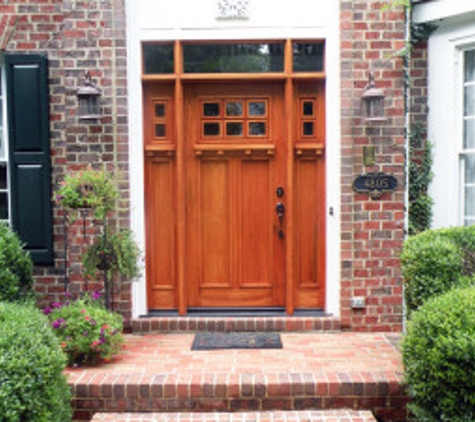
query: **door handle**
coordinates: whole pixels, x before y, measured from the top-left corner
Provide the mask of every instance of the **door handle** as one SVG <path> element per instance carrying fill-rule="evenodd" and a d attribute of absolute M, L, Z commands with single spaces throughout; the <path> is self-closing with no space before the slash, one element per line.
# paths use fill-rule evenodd
<path fill-rule="evenodd" d="M 285 207 L 283 203 L 282 202 L 278 202 L 276 206 L 276 212 L 281 223 L 284 216 L 285 212 Z"/>
<path fill-rule="evenodd" d="M 276 205 L 276 211 L 279 221 L 279 229 L 278 234 L 280 239 L 283 239 L 284 237 L 283 224 L 283 220 L 285 212 L 285 207 L 283 203 L 282 202 L 278 202 Z"/>

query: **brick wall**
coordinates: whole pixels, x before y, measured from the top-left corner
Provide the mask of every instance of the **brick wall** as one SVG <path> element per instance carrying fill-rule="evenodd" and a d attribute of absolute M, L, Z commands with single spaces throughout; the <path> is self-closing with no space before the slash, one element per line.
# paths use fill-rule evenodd
<path fill-rule="evenodd" d="M 342 127 L 341 152 L 342 159 L 341 194 L 342 211 L 341 234 L 341 302 L 342 326 L 358 330 L 383 330 L 394 331 L 402 329 L 402 284 L 399 257 L 404 237 L 404 76 L 402 59 L 393 55 L 404 46 L 405 25 L 404 12 L 401 8 L 382 11 L 383 2 L 371 0 L 341 0 L 341 21 Z M 366 194 L 355 193 L 351 185 L 356 175 L 373 171 L 393 174 L 398 180 L 397 192 L 385 193 L 380 199 L 372 199 Z M 370 70 L 374 72 L 377 87 L 383 89 L 386 97 L 386 109 L 387 121 L 367 123 L 363 118 L 361 96 L 367 83 Z M 363 166 L 363 146 L 375 146 L 375 165 Z M 364 309 L 351 309 L 352 297 L 362 297 L 366 300 Z"/>
<path fill-rule="evenodd" d="M 103 168 L 117 176 L 124 196 L 119 202 L 119 212 L 113 218 L 114 224 L 128 226 L 128 147 L 127 124 L 125 24 L 124 0 L 62 0 L 10 0 L 7 5 L 0 6 L 0 48 L 8 53 L 33 53 L 46 55 L 49 59 L 51 156 L 54 186 L 69 172 L 83 168 L 89 164 L 97 168 Z M 61 300 L 64 292 L 64 211 L 55 205 L 54 216 L 55 267 L 36 267 L 37 290 L 42 296 L 45 303 L 54 300 Z M 69 233 L 70 292 L 76 293 L 101 287 L 101 281 L 83 280 L 78 262 L 85 245 L 92 241 L 97 226 L 88 216 L 85 223 L 86 230 L 84 234 L 82 219 L 70 224 Z M 76 114 L 77 104 L 75 89 L 82 84 L 84 75 L 87 69 L 103 92 L 101 101 L 103 116 L 99 123 L 86 123 L 78 121 Z M 122 283 L 114 293 L 115 308 L 121 311 L 126 318 L 130 317 L 130 284 Z"/>

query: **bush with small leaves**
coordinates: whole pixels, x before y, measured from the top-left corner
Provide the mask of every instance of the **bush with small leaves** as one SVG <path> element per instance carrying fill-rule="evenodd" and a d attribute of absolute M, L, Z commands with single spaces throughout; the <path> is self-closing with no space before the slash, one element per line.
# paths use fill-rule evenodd
<path fill-rule="evenodd" d="M 6 301 L 10 302 L 26 300 L 33 296 L 33 266 L 32 261 L 28 253 L 24 251 L 21 243 L 16 233 L 6 224 L 0 222 L 0 301 Z"/>
<path fill-rule="evenodd" d="M 444 293 L 455 287 L 465 287 L 474 283 L 475 263 L 475 227 L 458 227 L 448 229 L 428 230 L 406 240 L 401 257 L 403 274 L 405 281 L 405 298 L 407 310 L 409 315 L 431 297 Z"/>
<path fill-rule="evenodd" d="M 12 303 L 0 302 L 0 420 L 6 422 L 64 422 L 71 421 L 72 411 L 70 403 L 71 393 L 63 373 L 66 363 L 66 358 L 44 315 L 33 307 Z"/>
<path fill-rule="evenodd" d="M 455 289 L 429 300 L 412 314 L 402 346 L 405 375 L 412 401 L 409 407 L 418 422 L 468 422 L 475 421 L 475 287 Z"/>

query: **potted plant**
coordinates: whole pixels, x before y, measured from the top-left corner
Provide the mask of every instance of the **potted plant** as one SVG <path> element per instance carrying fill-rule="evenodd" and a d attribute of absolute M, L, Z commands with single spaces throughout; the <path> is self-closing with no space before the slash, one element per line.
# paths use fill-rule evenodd
<path fill-rule="evenodd" d="M 116 232 L 106 229 L 102 235 L 97 238 L 93 244 L 88 247 L 83 257 L 83 265 L 85 276 L 93 278 L 97 278 L 102 271 L 107 271 L 110 277 L 121 276 L 132 279 L 139 275 L 140 271 L 140 267 L 138 261 L 140 255 L 140 251 L 134 239 L 130 230 L 122 229 Z"/>
<path fill-rule="evenodd" d="M 74 210 L 86 208 L 92 209 L 95 217 L 99 219 L 103 220 L 114 207 L 118 194 L 114 180 L 106 171 L 88 169 L 87 170 L 76 172 L 66 175 L 55 195 L 54 199 L 65 207 Z"/>

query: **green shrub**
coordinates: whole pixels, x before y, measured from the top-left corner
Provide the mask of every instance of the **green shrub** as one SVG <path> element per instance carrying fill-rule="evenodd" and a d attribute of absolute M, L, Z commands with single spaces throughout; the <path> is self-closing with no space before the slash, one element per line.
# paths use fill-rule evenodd
<path fill-rule="evenodd" d="M 406 380 L 409 387 L 409 394 L 414 399 L 410 407 L 417 421 L 437 421 L 466 422 L 475 421 L 475 287 L 456 289 L 429 300 L 414 313 L 408 324 L 407 331 L 402 346 L 403 359 Z"/>
<path fill-rule="evenodd" d="M 0 301 L 19 301 L 32 297 L 33 275 L 33 265 L 29 254 L 23 250 L 22 245 L 18 237 L 8 225 L 0 222 Z"/>
<path fill-rule="evenodd" d="M 60 344 L 67 356 L 69 365 L 95 364 L 102 360 L 108 360 L 119 351 L 123 343 L 123 317 L 116 313 L 106 310 L 102 305 L 97 294 L 94 299 L 80 299 L 62 304 L 54 303 L 51 308 L 45 308 L 44 313 L 48 315 L 53 331 L 59 340 Z"/>
<path fill-rule="evenodd" d="M 418 235 L 410 237 L 405 242 L 401 258 L 403 275 L 406 283 L 405 288 L 405 298 L 408 315 L 420 306 L 429 298 L 446 292 L 454 287 L 464 287 L 473 283 L 473 277 L 475 269 L 475 227 L 457 227 L 448 229 L 428 230 Z"/>
<path fill-rule="evenodd" d="M 70 404 L 71 396 L 66 380 L 62 373 L 66 363 L 66 358 L 48 324 L 47 318 L 34 308 L 23 305 L 3 302 L 0 306 L 0 420 L 6 422 L 63 422 L 71 420 L 72 412 Z"/>

